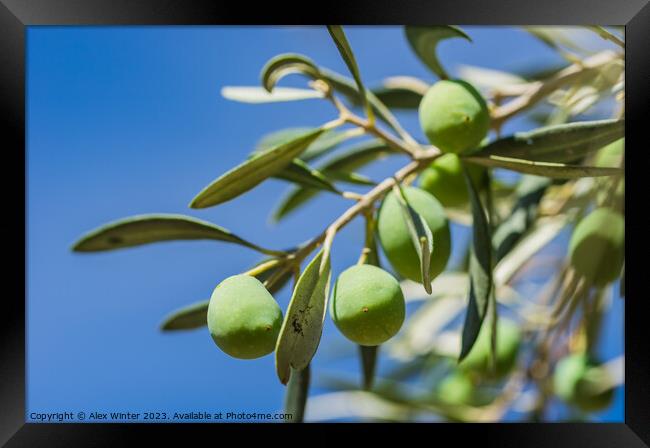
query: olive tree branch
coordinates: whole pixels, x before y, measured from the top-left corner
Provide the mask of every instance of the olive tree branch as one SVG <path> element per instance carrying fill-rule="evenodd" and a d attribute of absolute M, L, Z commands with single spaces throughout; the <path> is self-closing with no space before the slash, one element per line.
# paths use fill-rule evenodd
<path fill-rule="evenodd" d="M 492 112 L 492 125 L 497 128 L 504 122 L 518 113 L 531 107 L 551 93 L 562 86 L 571 82 L 579 78 L 587 73 L 595 71 L 616 59 L 621 57 L 621 54 L 610 51 L 603 51 L 581 61 L 570 65 L 544 81 L 536 81 L 522 86 L 516 85 L 511 87 L 515 90 L 509 92 L 507 88 L 496 93 L 500 96 L 517 96 L 514 99 L 496 108 Z"/>

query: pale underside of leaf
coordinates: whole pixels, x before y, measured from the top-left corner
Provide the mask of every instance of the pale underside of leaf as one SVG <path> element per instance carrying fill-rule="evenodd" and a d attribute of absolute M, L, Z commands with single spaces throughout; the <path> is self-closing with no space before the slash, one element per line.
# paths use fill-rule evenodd
<path fill-rule="evenodd" d="M 323 256 L 322 249 L 307 266 L 300 277 L 296 285 L 283 322 L 277 342 L 275 352 L 276 370 L 280 380 L 284 385 L 289 380 L 291 369 L 302 370 L 307 366 L 313 357 L 320 342 L 327 303 L 327 299 L 331 274 L 329 258 L 324 261 L 322 270 L 320 269 Z"/>
<path fill-rule="evenodd" d="M 92 252 L 118 249 L 165 241 L 182 240 L 213 240 L 239 244 L 259 251 L 260 247 L 233 234 L 228 230 L 208 222 L 184 215 L 168 214 L 151 214 L 149 215 L 139 215 L 118 220 L 104 225 L 90 232 L 79 239 L 73 246 L 74 252 Z"/>
<path fill-rule="evenodd" d="M 213 206 L 228 201 L 253 188 L 269 177 L 273 176 L 290 164 L 293 159 L 297 157 L 314 141 L 323 133 L 323 129 L 319 128 L 293 140 L 277 146 L 250 158 L 238 166 L 228 171 L 202 190 L 191 202 L 190 207 L 195 208 L 203 208 Z"/>
<path fill-rule="evenodd" d="M 235 101 L 246 103 L 258 104 L 280 102 L 294 101 L 312 99 L 320 99 L 324 97 L 323 93 L 315 90 L 292 88 L 275 88 L 271 93 L 262 87 L 252 86 L 227 86 L 222 88 L 221 93 L 224 98 Z"/>

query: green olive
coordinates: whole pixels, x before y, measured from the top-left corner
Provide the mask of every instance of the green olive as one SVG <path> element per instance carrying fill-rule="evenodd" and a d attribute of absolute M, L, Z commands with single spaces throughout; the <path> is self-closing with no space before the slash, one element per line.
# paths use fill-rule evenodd
<path fill-rule="evenodd" d="M 395 192 L 390 192 L 384 200 L 379 211 L 377 229 L 380 242 L 385 254 L 395 270 L 400 276 L 421 283 L 421 274 L 419 257 L 413 244 L 408 228 L 401 211 L 401 205 Z M 432 232 L 434 243 L 434 248 L 430 262 L 430 276 L 432 280 L 445 269 L 450 253 L 451 246 L 449 224 L 443 208 L 439 201 L 432 195 L 418 188 L 412 187 L 407 187 L 403 189 L 408 202 L 415 211 L 422 216 Z"/>
<path fill-rule="evenodd" d="M 488 133 L 490 122 L 489 112 L 485 101 L 477 90 L 470 84 L 464 81 L 456 80 L 441 80 L 436 83 L 427 91 L 420 104 L 419 109 L 420 124 L 429 141 L 442 151 L 460 154 L 476 149 Z"/>
<path fill-rule="evenodd" d="M 450 405 L 471 405 L 474 401 L 474 386 L 471 380 L 466 374 L 461 371 L 454 371 L 442 379 L 436 389 L 436 394 L 439 400 L 444 403 Z"/>
<path fill-rule="evenodd" d="M 490 321 L 484 322 L 480 331 L 477 339 L 469 354 L 459 363 L 459 367 L 463 370 L 475 373 L 485 377 L 494 378 L 501 378 L 507 375 L 514 368 L 521 343 L 521 334 L 519 329 L 515 322 L 504 318 L 499 318 L 497 325 L 496 364 L 494 370 L 490 369 L 491 329 Z"/>
<path fill-rule="evenodd" d="M 370 265 L 357 265 L 349 268 L 340 274 L 335 284 L 330 305 L 330 314 L 337 328 L 349 339 L 358 344 L 366 346 L 375 346 L 383 343 L 396 334 L 401 327 L 405 317 L 405 301 L 398 281 L 387 272 L 378 267 Z"/>
<path fill-rule="evenodd" d="M 596 209 L 580 221 L 574 230 L 570 241 L 568 255 L 572 266 L 577 273 L 585 277 L 589 282 L 598 287 L 603 287 L 612 282 L 619 276 L 624 260 L 625 226 L 623 215 L 609 208 L 602 207 Z"/>
<path fill-rule="evenodd" d="M 423 170 L 420 176 L 420 188 L 430 193 L 437 198 L 444 207 L 458 207 L 463 206 L 468 203 L 469 199 L 467 187 L 460 159 L 456 154 L 449 153 L 437 158 L 430 166 Z M 471 164 L 467 166 L 474 185 L 480 185 L 481 177 L 485 174 L 485 170 L 479 166 Z"/>
<path fill-rule="evenodd" d="M 578 353 L 566 357 L 560 360 L 556 366 L 553 378 L 553 384 L 556 395 L 568 404 L 574 405 L 584 411 L 591 412 L 607 408 L 613 400 L 614 390 L 610 385 L 611 379 L 607 371 L 597 363 L 590 360 L 586 354 Z"/>
<path fill-rule="evenodd" d="M 207 316 L 208 328 L 213 339 L 219 348 L 232 357 L 243 359 L 252 359 L 261 357 L 273 352 L 282 323 L 282 312 L 277 303 L 261 282 L 254 277 L 246 275 L 235 275 L 224 280 L 217 286 L 213 292 L 209 303 Z"/>

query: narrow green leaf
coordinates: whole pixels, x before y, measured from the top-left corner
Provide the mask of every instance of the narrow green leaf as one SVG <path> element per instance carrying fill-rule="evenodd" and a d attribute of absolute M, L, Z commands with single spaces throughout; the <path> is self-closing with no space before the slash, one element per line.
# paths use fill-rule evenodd
<path fill-rule="evenodd" d="M 285 397 L 285 412 L 293 416 L 292 420 L 286 421 L 289 423 L 302 423 L 304 420 L 305 409 L 307 401 L 310 382 L 310 367 L 309 363 L 303 370 L 298 370 L 291 368 L 290 376 Z"/>
<path fill-rule="evenodd" d="M 282 102 L 303 100 L 312 99 L 319 99 L 324 97 L 323 93 L 315 90 L 292 88 L 275 88 L 271 93 L 262 87 L 250 86 L 227 86 L 222 88 L 221 93 L 224 98 L 239 102 L 256 104 Z"/>
<path fill-rule="evenodd" d="M 551 182 L 549 178 L 524 175 L 520 180 L 515 191 L 517 199 L 510 213 L 499 225 L 496 229 L 492 237 L 496 261 L 500 261 L 521 239 L 528 231 L 534 223 L 537 215 L 537 211 L 539 203 Z"/>
<path fill-rule="evenodd" d="M 196 329 L 207 325 L 207 312 L 209 300 L 206 300 L 192 304 L 175 311 L 166 317 L 161 325 L 161 331 L 172 331 Z"/>
<path fill-rule="evenodd" d="M 327 28 L 341 55 L 356 83 L 358 92 L 360 92 L 369 119 L 372 122 L 374 118 L 373 110 L 369 102 L 367 94 L 367 90 L 364 86 L 362 81 L 357 63 L 351 48 L 342 27 L 338 25 L 328 25 Z"/>
<path fill-rule="evenodd" d="M 318 189 L 332 192 L 338 194 L 342 194 L 323 173 L 310 167 L 306 163 L 299 159 L 294 159 L 288 166 L 274 177 L 281 179 L 304 186 L 305 187 Z"/>
<path fill-rule="evenodd" d="M 428 294 L 432 294 L 430 272 L 430 261 L 434 250 L 432 233 L 423 217 L 414 210 L 410 205 L 400 185 L 398 183 L 396 187 L 398 194 L 398 200 L 404 221 L 408 228 L 411 239 L 419 258 L 421 270 L 421 280 L 425 290 Z"/>
<path fill-rule="evenodd" d="M 320 79 L 319 68 L 314 64 L 312 60 L 302 55 L 289 53 L 276 56 L 269 60 L 262 69 L 261 76 L 262 85 L 269 92 L 273 91 L 278 81 L 289 74 L 302 74 L 314 79 Z"/>
<path fill-rule="evenodd" d="M 275 353 L 276 368 L 279 379 L 285 385 L 289 379 L 291 367 L 298 370 L 306 368 L 313 357 L 319 344 L 322 332 L 331 275 L 329 258 L 324 261 L 322 273 L 320 269 L 323 253 L 322 249 L 307 266 L 297 282 L 278 337 Z"/>
<path fill-rule="evenodd" d="M 471 156 L 462 158 L 466 161 L 489 167 L 502 168 L 526 174 L 541 176 L 545 176 L 551 178 L 568 179 L 586 177 L 608 176 L 621 174 L 622 170 L 618 168 L 614 168 L 596 167 L 564 164 L 560 163 L 542 162 L 495 156 L 481 157 Z"/>
<path fill-rule="evenodd" d="M 566 56 L 565 49 L 566 49 L 576 52 L 583 52 L 586 50 L 577 43 L 575 39 L 566 28 L 554 26 L 523 26 L 522 28 L 537 39 L 550 48 L 560 52 L 561 55 Z"/>
<path fill-rule="evenodd" d="M 423 96 L 414 91 L 402 88 L 394 88 L 382 87 L 373 90 L 374 95 L 384 104 L 389 108 L 394 109 L 404 109 L 409 110 L 418 109 L 418 108 Z"/>
<path fill-rule="evenodd" d="M 473 219 L 472 232 L 473 236 L 469 267 L 470 279 L 470 287 L 467 311 L 462 333 L 461 352 L 459 358 L 460 363 L 471 350 L 477 338 L 488 309 L 489 300 L 493 285 L 492 270 L 492 248 L 489 225 L 484 208 L 481 202 L 478 191 L 473 182 L 466 167 L 463 165 L 464 174 L 469 193 Z"/>
<path fill-rule="evenodd" d="M 415 26 L 405 26 L 405 33 L 408 41 L 412 49 L 422 62 L 435 74 L 442 79 L 450 78 L 439 62 L 436 51 L 438 43 L 442 40 L 452 38 L 463 38 L 471 42 L 471 38 L 459 28 L 455 26 L 443 25 L 441 26 L 429 26 L 425 27 Z"/>
<path fill-rule="evenodd" d="M 351 183 L 366 185 L 373 185 L 374 183 L 368 179 L 353 172 L 374 161 L 395 153 L 393 149 L 380 140 L 375 140 L 358 145 L 342 152 L 322 165 L 317 169 L 329 179 Z M 298 187 L 292 190 L 283 199 L 279 205 L 273 213 L 273 220 L 277 222 L 296 210 L 318 195 L 319 191 L 311 188 Z"/>
<path fill-rule="evenodd" d="M 208 222 L 184 215 L 168 214 L 150 214 L 148 215 L 139 215 L 114 221 L 93 230 L 80 238 L 73 246 L 72 250 L 76 252 L 94 252 L 118 249 L 165 241 L 182 240 L 213 240 L 239 244 L 261 252 L 269 252 L 235 235 L 228 230 Z"/>
<path fill-rule="evenodd" d="M 373 385 L 379 348 L 379 346 L 365 346 L 359 345 L 359 350 L 363 374 L 363 389 L 367 391 L 371 390 Z"/>
<path fill-rule="evenodd" d="M 293 140 L 272 148 L 264 152 L 255 155 L 236 167 L 228 171 L 202 190 L 191 202 L 190 207 L 195 208 L 204 208 L 212 206 L 228 201 L 253 188 L 267 178 L 276 174 L 290 164 L 292 160 L 298 156 L 314 141 L 324 132 L 319 128 Z"/>
<path fill-rule="evenodd" d="M 542 127 L 529 132 L 520 132 L 508 137 L 497 140 L 486 146 L 475 155 L 479 157 L 497 156 L 543 162 L 569 162 L 578 160 L 610 143 L 624 137 L 624 119 L 610 119 L 606 120 L 589 121 Z"/>
<path fill-rule="evenodd" d="M 323 134 L 316 140 L 300 155 L 300 159 L 306 162 L 310 162 L 327 154 L 336 148 L 345 141 L 350 138 L 348 134 L 332 129 L 323 132 Z M 276 131 L 266 135 L 259 141 L 256 147 L 256 152 L 261 152 L 268 149 L 296 138 L 303 134 L 310 132 L 313 128 L 299 127 L 294 128 L 288 128 Z"/>

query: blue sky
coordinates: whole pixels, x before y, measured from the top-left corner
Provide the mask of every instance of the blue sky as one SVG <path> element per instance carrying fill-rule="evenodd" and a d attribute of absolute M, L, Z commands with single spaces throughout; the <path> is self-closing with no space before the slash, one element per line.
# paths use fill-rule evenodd
<path fill-rule="evenodd" d="M 130 215 L 154 212 L 184 213 L 214 222 L 262 245 L 280 249 L 310 238 L 350 204 L 327 194 L 279 226 L 270 224 L 268 216 L 288 185 L 272 179 L 257 189 L 217 208 L 196 211 L 186 208 L 191 198 L 216 176 L 243 160 L 263 134 L 289 126 L 315 126 L 334 118 L 331 105 L 315 101 L 262 105 L 239 104 L 223 99 L 218 92 L 224 85 L 258 85 L 260 69 L 269 58 L 283 52 L 305 53 L 319 64 L 346 74 L 346 68 L 324 27 L 29 27 L 27 34 L 27 83 L 28 367 L 28 412 L 97 411 L 242 411 L 273 412 L 280 409 L 284 390 L 275 377 L 272 355 L 253 361 L 234 360 L 216 349 L 206 329 L 185 333 L 163 334 L 157 329 L 164 315 L 191 302 L 207 299 L 219 280 L 245 270 L 260 259 L 256 253 L 233 245 L 209 242 L 176 242 L 90 255 L 71 254 L 70 246 L 78 236 L 103 223 Z M 560 62 L 552 51 L 518 29 L 465 27 L 474 43 L 458 39 L 442 43 L 438 54 L 453 73 L 461 63 L 509 70 Z M 376 85 L 383 77 L 407 74 L 434 81 L 431 75 L 409 50 L 400 27 L 349 27 L 347 33 L 367 85 Z M 333 261 L 335 274 L 356 261 L 362 238 L 362 226 L 355 221 L 337 237 Z M 622 305 L 616 306 L 603 350 L 608 359 L 622 350 Z M 364 171 L 375 178 L 391 174 L 402 161 L 397 159 Z M 322 344 L 346 344 L 328 320 Z M 399 115 L 408 130 L 420 136 L 415 113 Z M 622 396 L 619 392 L 615 406 L 601 418 L 622 419 Z M 321 350 L 314 361 L 314 376 L 328 364 L 327 350 Z M 514 120 L 504 131 L 508 133 L 531 126 L 524 120 Z M 284 309 L 289 298 L 286 290 L 277 298 Z M 356 359 L 347 367 L 356 372 Z M 298 78 L 287 85 L 300 85 Z"/>

